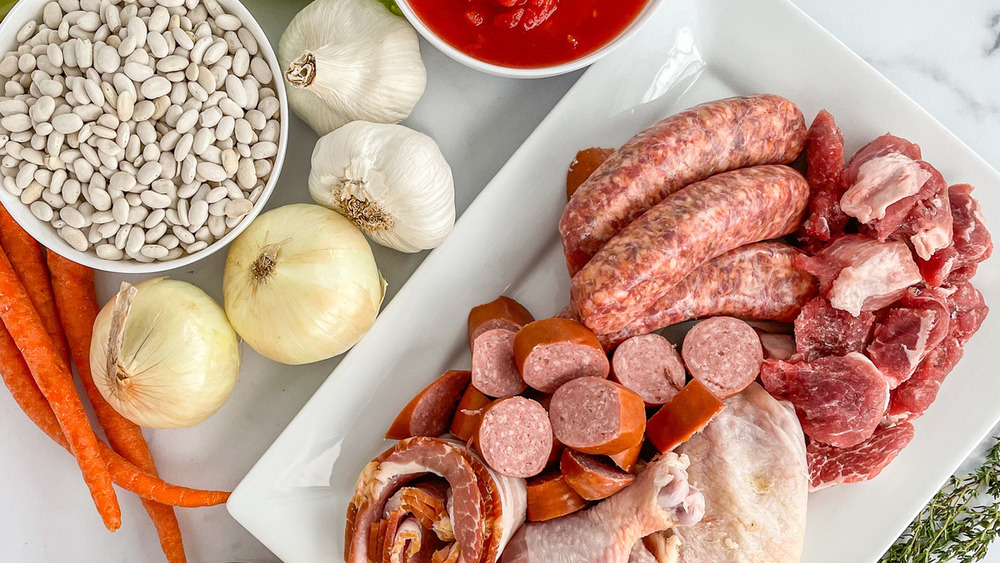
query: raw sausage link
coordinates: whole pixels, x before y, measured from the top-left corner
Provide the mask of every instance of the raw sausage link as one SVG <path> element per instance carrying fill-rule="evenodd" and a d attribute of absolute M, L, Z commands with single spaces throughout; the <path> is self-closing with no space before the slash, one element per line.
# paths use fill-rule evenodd
<path fill-rule="evenodd" d="M 649 333 L 677 323 L 708 316 L 727 315 L 745 319 L 770 320 L 789 322 L 796 318 L 804 304 L 814 297 L 817 290 L 815 276 L 793 265 L 793 257 L 803 254 L 799 250 L 779 242 L 767 241 L 743 246 L 716 257 L 698 268 L 670 290 L 635 321 L 617 333 L 598 336 L 606 350 L 611 350 L 630 337 Z"/>
<path fill-rule="evenodd" d="M 682 357 L 692 377 L 698 380 L 719 398 L 727 398 L 740 392 L 752 383 L 758 375 L 763 361 L 763 348 L 759 337 L 752 327 L 737 318 L 719 316 L 710 318 L 700 322 L 688 331 L 682 344 Z"/>
<path fill-rule="evenodd" d="M 583 498 L 591 501 L 605 499 L 631 483 L 634 479 L 634 475 L 620 469 L 597 456 L 589 455 L 570 449 L 566 449 L 561 458 L 560 469 L 567 483 Z"/>
<path fill-rule="evenodd" d="M 569 447 L 588 454 L 616 454 L 632 447 L 642 439 L 646 421 L 644 402 L 640 396 L 617 383 L 603 379 L 588 377 L 573 380 L 560 387 L 553 395 L 549 410 L 553 433 L 559 441 Z"/>
<path fill-rule="evenodd" d="M 570 275 L 575 274 L 613 237 L 638 217 L 670 194 L 693 182 L 702 180 L 716 173 L 759 164 L 788 163 L 794 160 L 804 147 L 807 131 L 803 115 L 793 103 L 779 96 L 763 94 L 708 102 L 667 118 L 639 133 L 608 158 L 578 189 L 565 209 L 559 226 Z"/>
<path fill-rule="evenodd" d="M 538 402 L 522 397 L 509 397 L 495 401 L 486 409 L 476 435 L 476 444 L 484 459 L 491 468 L 502 475 L 513 478 L 526 478 L 539 474 L 546 465 L 553 446 L 553 437 L 551 425 L 546 410 Z"/>
<path fill-rule="evenodd" d="M 548 318 L 528 324 L 517 333 L 514 342 L 514 357 L 525 383 L 533 388 L 546 393 L 552 393 L 561 385 L 569 380 L 581 377 L 607 377 L 610 370 L 610 364 L 596 336 L 587 328 L 575 320 L 560 318 Z"/>
<path fill-rule="evenodd" d="M 469 371 L 451 370 L 442 375 L 418 393 L 401 411 L 385 435 L 386 439 L 395 439 L 399 440 L 415 436 L 437 437 L 447 432 L 461 398 L 469 386 L 471 375 Z"/>
<path fill-rule="evenodd" d="M 484 332 L 495 329 L 500 328 L 516 332 L 525 325 L 535 320 L 526 308 L 516 301 L 506 296 L 500 296 L 496 300 L 475 307 L 470 311 L 468 319 L 468 329 L 470 350 L 474 349 L 474 344 L 477 337 Z"/>
<path fill-rule="evenodd" d="M 626 228 L 606 245 L 572 280 L 571 295 L 585 325 L 598 334 L 617 332 L 636 321 L 672 288 L 705 262 L 745 244 L 783 236 L 797 230 L 809 199 L 809 188 L 804 178 L 797 172 L 785 166 L 765 165 L 723 173 L 689 186 L 665 199 Z"/>

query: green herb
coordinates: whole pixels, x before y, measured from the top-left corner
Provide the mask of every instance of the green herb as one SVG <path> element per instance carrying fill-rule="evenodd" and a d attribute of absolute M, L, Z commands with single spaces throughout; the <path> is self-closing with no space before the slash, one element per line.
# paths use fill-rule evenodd
<path fill-rule="evenodd" d="M 399 16 L 403 16 L 402 12 L 394 0 L 377 0 L 382 4 L 392 13 Z"/>
<path fill-rule="evenodd" d="M 882 558 L 882 563 L 933 563 L 953 561 L 970 562 L 978 561 L 985 557 L 990 545 L 1000 534 L 1000 437 L 996 437 L 994 444 L 990 449 L 982 466 L 964 478 L 951 477 L 948 482 L 935 496 L 913 522 L 897 543 L 890 548 Z"/>
<path fill-rule="evenodd" d="M 0 19 L 6 16 L 6 15 L 14 5 L 17 0 L 2 0 L 0 3 Z"/>

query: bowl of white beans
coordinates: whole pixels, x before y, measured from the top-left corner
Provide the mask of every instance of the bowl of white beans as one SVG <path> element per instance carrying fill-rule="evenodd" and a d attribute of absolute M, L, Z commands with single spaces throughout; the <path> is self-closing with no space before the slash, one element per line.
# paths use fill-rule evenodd
<path fill-rule="evenodd" d="M 154 273 L 188 265 L 226 246 L 257 216 L 275 187 L 286 151 L 288 131 L 287 99 L 277 58 L 260 26 L 239 0 L 20 0 L 0 25 L 0 202 L 20 225 L 44 246 L 70 259 L 96 269 L 124 273 Z"/>

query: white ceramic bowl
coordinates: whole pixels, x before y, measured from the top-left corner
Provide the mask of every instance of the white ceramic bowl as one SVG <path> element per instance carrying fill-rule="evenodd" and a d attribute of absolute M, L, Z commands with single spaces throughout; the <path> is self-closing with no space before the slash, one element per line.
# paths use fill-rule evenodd
<path fill-rule="evenodd" d="M 253 34 L 275 78 L 274 88 L 280 103 L 279 117 L 280 131 L 278 150 L 271 173 L 259 198 L 251 212 L 229 232 L 203 250 L 171 260 L 143 263 L 129 259 L 114 261 L 99 258 L 93 249 L 83 252 L 75 250 L 59 236 L 51 225 L 36 218 L 20 200 L 0 187 L 0 202 L 26 231 L 44 246 L 71 260 L 95 269 L 112 272 L 137 274 L 162 272 L 194 263 L 223 248 L 244 230 L 261 211 L 271 194 L 279 177 L 287 147 L 289 113 L 284 83 L 276 55 L 263 31 L 251 14 L 238 0 L 217 0 L 227 13 L 238 16 L 243 23 Z M 50 0 L 19 0 L 0 24 L 0 56 L 16 48 L 16 34 L 28 20 L 40 20 L 43 7 Z"/>
<path fill-rule="evenodd" d="M 421 21 L 409 5 L 408 0 L 396 0 L 397 5 L 420 35 L 449 57 L 471 68 L 494 75 L 516 78 L 542 78 L 565 74 L 592 64 L 613 51 L 636 33 L 652 16 L 664 0 L 649 0 L 642 10 L 631 23 L 614 38 L 602 47 L 593 52 L 578 59 L 562 64 L 532 68 L 509 67 L 490 63 L 477 59 L 454 47 L 439 37 Z"/>

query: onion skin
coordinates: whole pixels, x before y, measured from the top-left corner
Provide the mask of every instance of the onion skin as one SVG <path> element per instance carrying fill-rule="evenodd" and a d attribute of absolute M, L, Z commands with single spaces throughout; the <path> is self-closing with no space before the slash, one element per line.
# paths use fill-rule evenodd
<path fill-rule="evenodd" d="M 91 368 L 97 388 L 116 411 L 138 425 L 153 428 L 177 428 L 193 426 L 217 412 L 229 397 L 237 381 L 240 367 L 239 339 L 221 307 L 202 290 L 185 282 L 158 277 L 135 285 L 136 296 L 130 307 L 117 364 L 121 376 L 109 374 L 108 357 L 114 298 L 98 314 L 91 343 Z"/>
<path fill-rule="evenodd" d="M 328 359 L 349 350 L 371 327 L 379 311 L 385 288 L 370 247 L 360 230 L 347 219 L 335 212 L 317 205 L 295 203 L 260 215 L 232 244 L 227 260 L 223 285 L 226 312 L 237 333 L 260 354 L 281 363 L 296 365 Z"/>

